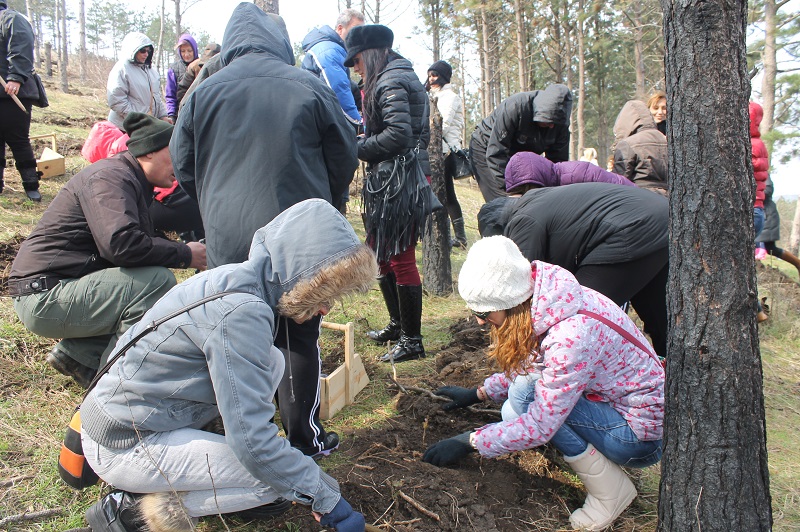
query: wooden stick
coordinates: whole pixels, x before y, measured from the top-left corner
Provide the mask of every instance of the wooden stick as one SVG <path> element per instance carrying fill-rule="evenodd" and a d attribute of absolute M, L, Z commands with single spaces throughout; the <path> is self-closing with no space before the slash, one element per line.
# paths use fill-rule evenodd
<path fill-rule="evenodd" d="M 64 508 L 54 508 L 51 509 L 8 516 L 0 520 L 0 527 L 4 527 L 9 524 L 35 520 L 37 519 L 51 517 L 62 512 Z"/>
<path fill-rule="evenodd" d="M 450 398 L 436 395 L 429 390 L 417 387 L 401 385 L 397 380 L 390 375 L 387 375 L 394 385 L 398 387 L 403 393 L 411 395 L 409 392 L 416 392 L 427 396 L 434 400 L 442 402 L 448 402 L 452 400 Z M 474 413 L 483 413 L 487 414 L 500 415 L 500 410 L 478 408 L 474 406 L 469 406 L 465 409 Z"/>
<path fill-rule="evenodd" d="M 21 110 L 27 114 L 29 112 L 28 111 L 15 94 L 9 94 L 9 95 L 12 99 L 18 106 Z M 0 85 L 1 83 L 4 90 L 5 90 L 7 86 L 7 85 L 6 81 L 1 78 L 3 77 L 0 77 Z"/>
<path fill-rule="evenodd" d="M 438 522 L 441 521 L 439 515 L 429 510 L 422 506 L 419 502 L 407 495 L 403 491 L 397 490 L 398 495 L 415 508 L 422 513 Z"/>

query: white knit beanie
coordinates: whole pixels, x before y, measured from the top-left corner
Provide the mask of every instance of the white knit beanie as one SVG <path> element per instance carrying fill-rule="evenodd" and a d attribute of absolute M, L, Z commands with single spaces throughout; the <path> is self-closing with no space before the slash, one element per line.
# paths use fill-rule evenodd
<path fill-rule="evenodd" d="M 534 288 L 531 264 L 522 254 L 516 244 L 510 239 L 504 236 L 494 236 L 481 239 L 472 246 L 459 274 L 459 293 L 472 311 L 485 312 L 512 309 L 532 296 Z"/>

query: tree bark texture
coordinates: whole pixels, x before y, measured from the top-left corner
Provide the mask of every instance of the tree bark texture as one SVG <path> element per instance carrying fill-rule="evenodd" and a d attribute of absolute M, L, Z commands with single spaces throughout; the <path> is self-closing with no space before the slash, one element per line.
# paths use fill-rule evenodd
<path fill-rule="evenodd" d="M 86 64 L 87 60 L 86 41 L 86 23 L 85 0 L 80 0 L 79 5 L 79 39 L 80 43 L 79 58 L 79 74 L 81 82 L 86 80 Z"/>
<path fill-rule="evenodd" d="M 662 0 L 666 51 L 666 87 L 672 115 L 681 119 L 672 121 L 669 128 L 670 211 L 670 267 L 668 293 L 670 324 L 667 364 L 665 433 L 659 506 L 659 531 L 770 531 L 772 519 L 767 460 L 763 380 L 756 322 L 756 283 L 753 250 L 753 206 L 755 186 L 750 159 L 748 104 L 750 90 L 745 53 L 746 0 Z"/>
<path fill-rule="evenodd" d="M 770 156 L 775 142 L 764 136 L 772 130 L 774 122 L 777 66 L 776 44 L 777 22 L 777 14 L 778 8 L 775 0 L 764 0 L 764 7 L 765 44 L 762 57 L 764 70 L 763 74 L 761 95 L 762 99 L 763 118 L 759 128 Z"/>
<path fill-rule="evenodd" d="M 182 33 L 182 21 L 181 4 L 181 0 L 173 0 L 174 4 L 175 28 L 175 34 L 178 38 Z"/>
<path fill-rule="evenodd" d="M 430 228 L 423 236 L 423 283 L 427 292 L 439 296 L 445 296 L 452 293 L 452 272 L 450 259 L 449 224 L 448 212 L 446 208 L 442 208 L 431 215 Z M 444 165 L 442 135 L 442 118 L 434 98 L 430 104 L 431 126 L 431 132 L 428 153 L 430 160 L 432 189 L 442 205 L 446 205 L 446 198 L 444 178 Z"/>
<path fill-rule="evenodd" d="M 586 127 L 584 114 L 585 112 L 586 88 L 585 63 L 585 48 L 584 44 L 585 30 L 585 25 L 584 4 L 582 0 L 578 0 L 578 10 L 576 22 L 576 32 L 578 51 L 578 85 L 576 122 L 577 124 L 577 150 L 576 154 L 578 157 L 582 156 L 585 146 L 585 133 Z"/>
<path fill-rule="evenodd" d="M 265 12 L 274 14 L 279 15 L 279 0 L 254 0 L 255 5 Z"/>
<path fill-rule="evenodd" d="M 528 91 L 527 47 L 526 28 L 525 23 L 524 10 L 522 0 L 514 0 L 514 5 L 516 28 L 516 44 L 519 91 L 522 92 Z"/>
<path fill-rule="evenodd" d="M 66 8 L 66 0 L 60 0 L 60 52 L 59 68 L 60 80 L 60 90 L 65 93 L 69 93 L 68 78 L 68 45 L 67 26 L 66 21 L 67 17 Z"/>

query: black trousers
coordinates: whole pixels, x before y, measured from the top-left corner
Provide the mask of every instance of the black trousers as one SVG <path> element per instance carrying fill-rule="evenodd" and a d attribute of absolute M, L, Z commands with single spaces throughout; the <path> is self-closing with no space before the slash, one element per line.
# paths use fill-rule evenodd
<path fill-rule="evenodd" d="M 480 189 L 485 201 L 489 202 L 494 199 L 508 195 L 505 191 L 505 185 L 504 181 L 498 181 L 492 174 L 486 162 L 486 148 L 476 143 L 473 138 L 470 142 L 470 157 L 473 169 L 473 174 L 478 183 Z"/>
<path fill-rule="evenodd" d="M 318 342 L 320 333 L 321 316 L 317 316 L 301 324 L 281 316 L 278 321 L 278 332 L 274 344 L 284 353 L 285 361 L 284 374 L 278 388 L 277 398 L 281 422 L 291 445 L 310 455 L 322 450 L 325 433 L 319 418 L 320 402 L 320 382 L 321 362 Z"/>
<path fill-rule="evenodd" d="M 164 202 L 153 200 L 149 210 L 155 230 L 166 232 L 173 231 L 179 233 L 194 231 L 203 235 L 203 224 L 198 203 L 184 192 L 181 188 L 176 188 L 174 192 L 167 197 Z"/>
<path fill-rule="evenodd" d="M 456 220 L 463 217 L 462 210 L 454 189 L 454 180 L 453 176 L 455 171 L 454 169 L 455 163 L 454 157 L 452 154 L 445 158 L 445 169 L 444 176 L 446 200 L 446 206 L 450 220 Z"/>
<path fill-rule="evenodd" d="M 32 100 L 21 100 L 28 113 L 22 111 L 11 98 L 0 97 L 0 161 L 5 162 L 5 146 L 8 145 L 18 166 L 23 163 L 29 163 L 33 161 L 35 168 L 35 158 L 29 138 L 30 130 Z"/>
<path fill-rule="evenodd" d="M 667 334 L 667 311 L 666 290 L 668 278 L 668 249 L 664 248 L 636 260 L 622 263 L 580 266 L 575 275 L 580 284 L 593 289 L 605 295 L 619 305 L 629 301 L 643 322 L 645 332 L 651 336 L 655 353 L 661 357 L 666 357 Z"/>

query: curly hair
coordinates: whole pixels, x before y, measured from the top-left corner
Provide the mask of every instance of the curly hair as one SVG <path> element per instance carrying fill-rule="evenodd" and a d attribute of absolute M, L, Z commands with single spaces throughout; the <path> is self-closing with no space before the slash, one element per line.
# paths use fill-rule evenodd
<path fill-rule="evenodd" d="M 375 254 L 368 246 L 361 244 L 353 252 L 323 267 L 311 277 L 300 281 L 289 291 L 282 295 L 278 304 L 278 309 L 281 315 L 299 322 L 305 321 L 316 315 L 323 306 L 330 308 L 335 301 L 353 293 L 366 293 L 374 283 L 378 275 L 378 267 Z"/>
<path fill-rule="evenodd" d="M 531 297 L 527 300 L 506 311 L 506 319 L 500 327 L 492 327 L 490 332 L 493 348 L 489 356 L 495 359 L 502 371 L 509 377 L 515 374 L 523 374 L 527 372 L 531 355 L 538 346 L 538 339 L 533 330 L 531 315 Z"/>

